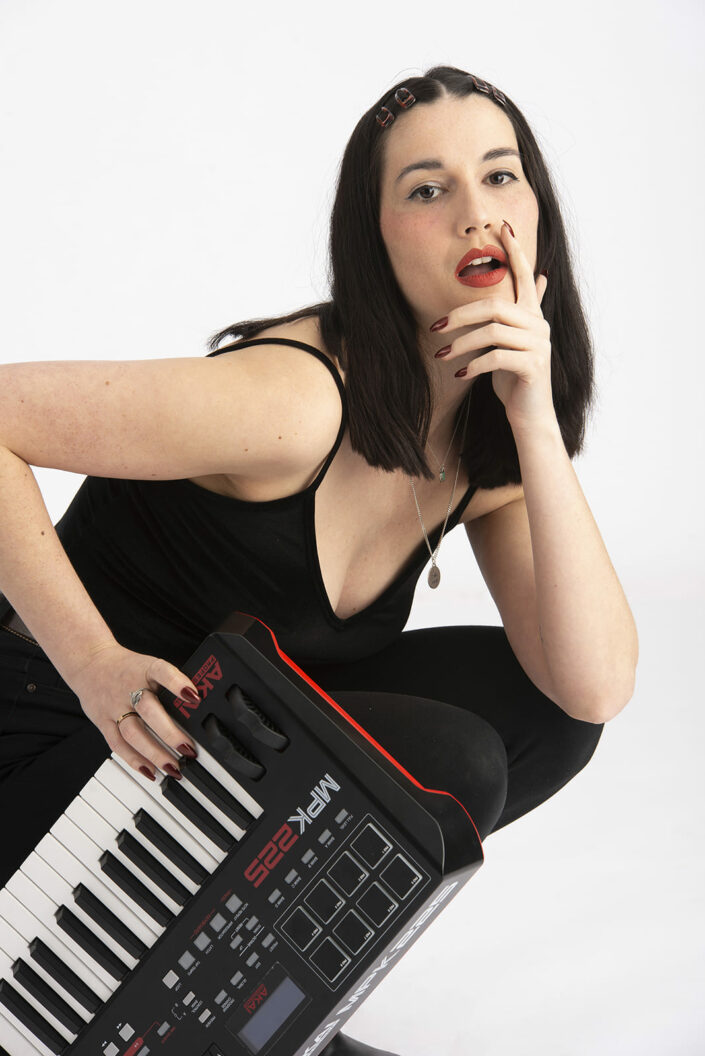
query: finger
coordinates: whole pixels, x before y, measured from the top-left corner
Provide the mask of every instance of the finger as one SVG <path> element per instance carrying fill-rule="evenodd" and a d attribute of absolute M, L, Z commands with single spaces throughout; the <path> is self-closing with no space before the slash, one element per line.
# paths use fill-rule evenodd
<path fill-rule="evenodd" d="M 140 714 L 135 717 L 129 716 L 121 721 L 118 731 L 122 739 L 122 751 L 118 754 L 131 753 L 140 760 L 140 767 L 146 765 L 153 773 L 156 768 L 174 777 L 180 778 L 179 761 L 179 753 L 175 749 L 173 753 L 169 750 L 169 746 L 165 745 L 144 717 Z M 163 710 L 159 701 L 154 701 L 155 708 Z"/>
<path fill-rule="evenodd" d="M 523 376 L 527 376 L 527 366 L 525 357 L 516 358 L 516 350 L 504 348 L 493 348 L 488 352 L 479 356 L 455 373 L 455 377 L 465 380 L 471 380 L 481 374 L 500 369 Z"/>
<path fill-rule="evenodd" d="M 112 753 L 124 760 L 132 768 L 155 780 L 155 765 L 149 757 L 136 750 L 126 739 L 121 731 L 126 724 L 143 725 L 139 716 L 134 718 L 130 716 L 121 722 L 119 728 L 114 720 L 98 727 Z"/>
<path fill-rule="evenodd" d="M 460 305 L 448 312 L 448 323 L 437 331 L 439 338 L 456 330 L 469 326 L 477 326 L 483 323 L 498 322 L 521 328 L 529 329 L 535 326 L 536 314 L 521 306 L 507 300 L 495 297 L 492 297 Z"/>
<path fill-rule="evenodd" d="M 178 755 L 196 756 L 197 751 L 190 738 L 176 721 L 166 711 L 156 694 L 146 691 L 142 696 L 137 706 L 138 713 L 151 732 L 166 746 Z M 160 758 L 164 757 L 168 761 L 172 761 L 164 756 L 164 750 L 162 746 L 158 756 L 152 755 L 154 762 L 161 767 Z M 130 742 L 135 744 L 134 738 L 129 738 Z"/>
<path fill-rule="evenodd" d="M 505 219 L 501 229 L 502 240 L 507 252 L 513 278 L 515 294 L 515 302 L 529 308 L 531 304 L 531 299 L 535 297 L 535 287 L 532 270 L 529 265 L 525 255 L 515 236 L 511 232 Z"/>
<path fill-rule="evenodd" d="M 156 695 L 156 691 L 161 685 L 176 697 L 186 701 L 186 707 L 193 709 L 200 703 L 200 694 L 191 679 L 169 662 L 160 658 L 153 658 L 146 671 L 146 680 L 154 692 L 154 699 L 159 706 L 161 719 L 159 734 L 168 744 L 175 747 L 184 742 L 184 732 L 162 707 Z M 149 720 L 140 700 L 139 711 Z M 187 736 L 186 741 L 195 753 L 195 747 Z"/>
<path fill-rule="evenodd" d="M 446 356 L 442 357 L 446 362 L 450 362 L 464 354 L 501 345 L 515 350 L 528 351 L 531 336 L 527 330 L 502 324 L 497 322 L 493 322 L 475 329 L 470 333 L 459 338 L 451 344 L 451 350 Z"/>

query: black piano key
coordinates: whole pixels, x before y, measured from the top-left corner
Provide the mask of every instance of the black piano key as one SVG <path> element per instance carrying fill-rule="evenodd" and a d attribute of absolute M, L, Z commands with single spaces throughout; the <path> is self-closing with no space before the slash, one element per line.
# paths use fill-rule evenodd
<path fill-rule="evenodd" d="M 68 935 L 115 979 L 121 981 L 129 972 L 129 967 L 93 933 L 72 911 L 65 906 L 60 906 L 53 914 L 60 928 Z"/>
<path fill-rule="evenodd" d="M 63 963 L 61 959 L 39 938 L 35 938 L 29 945 L 30 956 L 41 967 L 80 1004 L 90 1013 L 96 1013 L 102 1004 L 101 999 L 89 988 L 85 982 Z"/>
<path fill-rule="evenodd" d="M 182 788 L 177 780 L 167 776 L 161 783 L 161 790 L 166 799 L 181 812 L 222 850 L 227 852 L 236 840 L 212 817 L 204 807 Z"/>
<path fill-rule="evenodd" d="M 208 871 L 187 851 L 179 844 L 177 840 L 152 818 L 147 811 L 142 808 L 134 816 L 133 820 L 137 830 L 177 866 L 196 884 L 202 885 L 209 875 Z"/>
<path fill-rule="evenodd" d="M 70 1031 L 77 1035 L 86 1023 L 73 1008 L 59 995 L 54 991 L 52 987 L 20 957 L 12 966 L 14 977 L 40 1004 Z"/>
<path fill-rule="evenodd" d="M 30 1032 L 53 1052 L 59 1056 L 70 1043 L 52 1027 L 36 1009 L 31 1005 L 5 980 L 0 980 L 0 1006 L 3 1006 L 28 1028 Z"/>
<path fill-rule="evenodd" d="M 125 829 L 118 834 L 116 842 L 123 854 L 139 868 L 170 897 L 180 905 L 184 905 L 189 897 L 190 893 L 154 856 Z"/>
<path fill-rule="evenodd" d="M 144 942 L 140 939 L 110 910 L 88 889 L 81 883 L 72 892 L 77 905 L 129 953 L 136 958 L 140 958 L 148 949 Z"/>
<path fill-rule="evenodd" d="M 129 897 L 160 925 L 165 926 L 174 918 L 174 914 L 143 884 L 110 852 L 106 850 L 99 860 L 102 869 Z"/>
<path fill-rule="evenodd" d="M 181 759 L 180 766 L 181 771 L 186 777 L 205 796 L 232 821 L 246 830 L 255 818 L 195 759 L 186 757 Z"/>

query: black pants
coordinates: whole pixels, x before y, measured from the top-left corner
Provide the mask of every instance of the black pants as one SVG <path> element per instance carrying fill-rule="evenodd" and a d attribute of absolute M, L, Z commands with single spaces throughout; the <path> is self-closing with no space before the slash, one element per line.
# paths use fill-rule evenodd
<path fill-rule="evenodd" d="M 352 663 L 305 665 L 304 669 L 425 787 L 448 790 L 465 805 L 482 839 L 525 814 L 555 794 L 589 762 L 604 727 L 571 718 L 532 684 L 515 658 L 502 626 L 452 626 L 404 631 L 394 643 L 373 656 Z M 0 625 L 0 888 L 5 883 L 110 753 L 106 741 L 82 711 L 78 700 L 41 649 Z"/>

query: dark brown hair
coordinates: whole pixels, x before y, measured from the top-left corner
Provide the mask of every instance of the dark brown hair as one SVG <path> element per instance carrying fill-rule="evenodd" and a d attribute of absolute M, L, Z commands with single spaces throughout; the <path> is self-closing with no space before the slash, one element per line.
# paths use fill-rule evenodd
<path fill-rule="evenodd" d="M 403 86 L 413 93 L 419 106 L 449 95 L 462 98 L 477 90 L 470 74 L 451 66 L 436 66 L 419 77 L 406 78 L 374 103 L 358 122 L 348 142 L 341 161 L 330 225 L 328 274 L 332 299 L 283 316 L 238 322 L 212 336 L 207 347 L 214 351 L 226 337 L 247 339 L 272 326 L 318 315 L 324 347 L 336 356 L 345 372 L 351 446 L 372 466 L 430 478 L 434 477 L 423 455 L 433 408 L 428 375 L 418 351 L 416 321 L 393 273 L 379 225 L 383 130 L 375 119 L 382 104 L 402 120 L 404 112 L 394 101 L 394 91 Z M 514 128 L 524 171 L 537 199 L 539 209 L 536 272 L 547 271 L 550 279 L 540 308 L 550 327 L 552 399 L 565 447 L 570 459 L 582 450 L 587 416 L 595 396 L 592 342 L 577 288 L 557 194 L 536 140 L 523 115 L 507 96 L 503 106 L 489 94 L 485 96 L 506 113 Z M 456 422 L 470 401 L 463 462 L 470 483 L 485 489 L 522 481 L 514 437 L 503 405 L 492 389 L 491 373 L 477 376 L 457 411 Z"/>

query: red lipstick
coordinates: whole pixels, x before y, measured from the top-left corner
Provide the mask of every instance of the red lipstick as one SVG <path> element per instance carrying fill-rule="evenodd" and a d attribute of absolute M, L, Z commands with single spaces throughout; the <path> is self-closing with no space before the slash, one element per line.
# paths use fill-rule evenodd
<path fill-rule="evenodd" d="M 470 250 L 456 265 L 455 274 L 459 282 L 466 286 L 481 287 L 491 286 L 498 283 L 504 278 L 508 271 L 506 254 L 502 249 L 494 245 L 487 245 L 481 249 Z M 477 273 L 475 269 L 484 265 L 471 265 L 471 270 L 464 275 L 460 274 L 474 259 L 481 257 L 491 257 L 501 265 L 490 270 Z"/>

